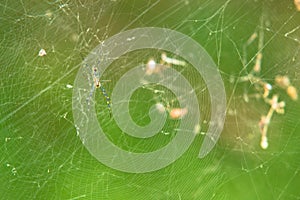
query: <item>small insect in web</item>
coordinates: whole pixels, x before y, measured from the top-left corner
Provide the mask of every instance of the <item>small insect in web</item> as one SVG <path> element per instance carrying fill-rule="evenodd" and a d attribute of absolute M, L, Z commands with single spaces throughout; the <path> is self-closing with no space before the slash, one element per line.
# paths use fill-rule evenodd
<path fill-rule="evenodd" d="M 184 66 L 186 65 L 186 62 L 181 60 L 176 60 L 178 59 L 168 57 L 166 53 L 164 51 L 161 55 L 161 64 L 165 64 L 165 63 L 169 65 L 173 65 Z"/>
<path fill-rule="evenodd" d="M 273 85 L 262 78 L 261 74 L 262 60 L 263 55 L 262 51 L 264 48 L 264 29 L 262 27 L 258 33 L 253 33 L 247 41 L 243 48 L 244 53 L 243 64 L 246 68 L 247 64 L 246 59 L 246 47 L 252 43 L 258 36 L 258 49 L 256 55 L 255 64 L 250 72 L 246 75 L 239 78 L 238 82 L 250 82 L 254 86 L 257 91 L 254 96 L 257 98 L 262 98 L 267 105 L 268 103 L 270 107 L 267 115 L 262 115 L 260 120 L 258 124 L 261 135 L 261 142 L 260 144 L 262 149 L 268 149 L 268 138 L 267 136 L 268 128 L 271 122 L 272 117 L 274 113 L 282 114 L 286 113 L 284 109 L 286 104 L 285 101 L 279 101 L 279 94 L 278 89 L 282 89 L 285 90 L 287 95 L 294 101 L 298 101 L 298 93 L 296 87 L 292 85 L 288 76 L 278 74 L 275 78 L 275 85 L 279 87 L 273 87 Z M 249 102 L 247 91 L 243 94 L 245 102 Z M 264 25 L 262 16 L 261 21 L 261 27 Z M 298 2 L 298 0 L 295 0 L 295 4 Z"/>
<path fill-rule="evenodd" d="M 47 55 L 46 50 L 44 49 L 40 49 L 39 54 L 38 52 L 38 56 L 42 57 Z"/>
<path fill-rule="evenodd" d="M 170 67 L 174 65 L 179 66 L 186 66 L 186 62 L 184 61 L 173 58 L 168 57 L 166 53 L 164 51 L 161 55 L 161 58 L 160 63 L 156 63 L 156 61 L 152 58 L 147 62 L 146 67 L 146 75 L 158 74 L 167 67 Z"/>
<path fill-rule="evenodd" d="M 170 118 L 174 120 L 182 119 L 188 112 L 188 110 L 185 106 L 185 108 L 180 108 L 174 107 L 176 108 L 171 108 L 170 109 L 169 104 L 166 108 L 162 103 L 158 102 L 160 103 L 156 103 L 156 109 L 161 113 L 165 113 L 163 112 L 168 111 L 169 115 Z"/>
<path fill-rule="evenodd" d="M 105 88 L 103 86 L 100 80 L 100 75 L 98 69 L 96 67 L 92 67 L 92 77 L 93 79 L 91 88 L 89 96 L 87 99 L 87 103 L 89 107 L 90 103 L 90 101 L 93 96 L 94 92 L 97 88 L 100 88 L 101 91 L 103 96 L 104 96 L 106 101 L 107 107 L 109 110 L 110 116 L 111 114 L 111 100 L 107 93 Z M 86 64 L 86 65 L 89 69 L 89 65 Z"/>

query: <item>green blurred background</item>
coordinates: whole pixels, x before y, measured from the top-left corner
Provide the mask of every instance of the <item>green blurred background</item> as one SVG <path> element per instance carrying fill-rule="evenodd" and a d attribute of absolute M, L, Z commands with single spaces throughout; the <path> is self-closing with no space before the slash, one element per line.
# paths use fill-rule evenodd
<path fill-rule="evenodd" d="M 275 114 L 270 125 L 268 134 L 269 148 L 265 150 L 260 149 L 260 134 L 258 124 L 260 117 L 268 112 L 268 106 L 262 100 L 252 99 L 247 103 L 243 99 L 243 91 L 252 85 L 247 84 L 235 85 L 232 81 L 249 72 L 254 64 L 255 56 L 258 51 L 258 41 L 254 41 L 247 49 L 246 66 L 242 64 L 243 47 L 251 35 L 256 31 L 264 32 L 263 56 L 261 77 L 273 84 L 275 75 L 289 75 L 292 84 L 299 88 L 300 84 L 300 16 L 291 0 L 270 0 L 266 1 L 252 0 L 241 1 L 237 0 L 201 0 L 121 1 L 117 0 L 105 1 L 84 0 L 80 1 L 35 1 L 2 1 L 0 3 L 0 64 L 0 199 L 7 199 L 300 199 L 300 124 L 300 101 L 291 101 L 283 92 L 280 99 L 286 101 L 286 113 L 282 115 Z M 196 158 L 203 140 L 203 135 L 197 136 L 192 146 L 182 157 L 169 166 L 158 171 L 142 174 L 132 174 L 116 171 L 98 162 L 85 148 L 77 135 L 72 116 L 72 89 L 66 85 L 72 85 L 82 61 L 86 55 L 103 40 L 122 31 L 134 28 L 151 26 L 169 28 L 188 35 L 204 47 L 218 66 L 224 82 L 227 95 L 227 116 L 224 130 L 217 145 L 209 155 L 203 159 Z M 122 134 L 113 120 L 109 118 L 103 97 L 97 92 L 99 119 L 111 140 L 124 149 L 140 152 L 150 151 L 165 145 L 172 137 L 177 122 L 171 121 L 164 128 L 172 134 L 166 135 L 160 134 L 157 139 L 141 140 L 134 139 Z M 140 54 L 136 52 L 123 57 L 105 72 L 103 77 L 112 81 L 104 84 L 109 94 L 118 78 L 137 63 L 146 62 L 151 57 L 160 56 L 158 51 L 145 51 Z M 139 90 L 132 97 L 132 115 L 139 125 L 148 124 L 147 110 L 157 99 L 147 90 Z M 210 106 L 208 93 L 201 78 L 192 76 L 192 71 L 187 71 L 185 75 L 191 79 L 201 105 L 202 119 L 201 123 L 205 130 L 205 120 L 209 119 Z M 43 47 L 48 55 L 39 58 L 38 53 Z M 173 99 L 172 94 L 168 94 L 165 100 Z"/>

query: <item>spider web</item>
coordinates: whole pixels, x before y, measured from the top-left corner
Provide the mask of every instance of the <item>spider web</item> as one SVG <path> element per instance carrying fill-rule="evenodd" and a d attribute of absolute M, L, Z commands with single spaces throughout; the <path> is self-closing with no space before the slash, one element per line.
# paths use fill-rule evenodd
<path fill-rule="evenodd" d="M 284 115 L 274 113 L 268 131 L 269 147 L 265 150 L 260 147 L 261 134 L 258 124 L 262 115 L 266 115 L 270 107 L 263 99 L 254 97 L 257 92 L 254 83 L 239 83 L 238 79 L 249 74 L 259 53 L 263 55 L 259 77 L 275 86 L 274 78 L 278 75 L 287 75 L 292 83 L 299 91 L 300 79 L 300 14 L 296 9 L 292 1 L 229 1 L 188 0 L 168 1 L 44 1 L 15 1 L 4 1 L 0 3 L 1 35 L 0 124 L 0 168 L 1 178 L 0 191 L 4 199 L 184 199 L 299 199 L 299 169 L 300 163 L 299 132 L 300 102 L 291 100 L 284 90 L 274 87 L 280 94 L 280 100 L 286 103 Z M 72 94 L 76 75 L 83 65 L 85 59 L 94 48 L 108 38 L 120 32 L 141 27 L 161 27 L 175 30 L 187 35 L 201 44 L 215 62 L 224 82 L 227 98 L 227 114 L 225 124 L 220 139 L 212 151 L 204 159 L 198 159 L 199 150 L 209 125 L 211 103 L 208 90 L 201 76 L 194 71 L 193 66 L 171 66 L 189 80 L 199 102 L 201 130 L 188 150 L 172 164 L 160 170 L 142 174 L 126 173 L 112 169 L 101 163 L 89 153 L 80 138 L 72 114 Z M 97 118 L 108 139 L 122 149 L 132 152 L 151 152 L 163 147 L 174 138 L 181 121 L 167 118 L 164 128 L 153 138 L 139 139 L 129 136 L 119 128 L 113 117 L 111 118 L 104 98 L 100 90 L 95 90 L 93 96 Z M 148 111 L 154 104 L 161 103 L 165 106 L 180 107 L 179 101 L 171 90 L 156 84 L 145 84 L 145 86 L 134 92 L 129 102 L 130 112 L 133 120 L 140 126 L 146 126 L 150 121 Z M 138 64 L 146 64 L 151 58 L 159 62 L 162 51 L 149 49 L 126 53 L 111 64 L 101 75 L 102 84 L 109 96 L 122 75 Z M 259 33 L 258 38 L 244 48 L 249 38 L 255 32 Z M 263 32 L 263 44 L 259 48 L 259 34 Z M 181 60 L 180 56 L 167 52 L 167 56 Z M 46 55 L 38 56 L 41 49 L 46 50 Z M 250 99 L 245 102 L 245 90 Z M 161 79 L 167 78 L 162 74 Z"/>

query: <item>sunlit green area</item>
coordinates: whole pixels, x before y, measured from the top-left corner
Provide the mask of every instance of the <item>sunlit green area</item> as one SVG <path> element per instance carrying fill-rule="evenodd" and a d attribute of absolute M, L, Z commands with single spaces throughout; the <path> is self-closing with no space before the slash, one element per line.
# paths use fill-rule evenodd
<path fill-rule="evenodd" d="M 0 194 L 3 199 L 259 199 L 300 199 L 300 193 L 300 146 L 300 100 L 292 100 L 285 90 L 276 84 L 275 77 L 279 75 L 289 77 L 290 83 L 300 92 L 300 14 L 291 0 L 248 0 L 244 1 L 234 0 L 185 0 L 173 1 L 169 0 L 117 1 L 39 1 L 29 0 L 27 1 L 4 1 L 0 2 L 0 140 Z M 190 81 L 199 102 L 201 114 L 199 123 L 202 129 L 186 153 L 172 164 L 160 170 L 141 174 L 126 173 L 112 169 L 95 159 L 85 147 L 79 137 L 73 120 L 72 105 L 73 84 L 84 59 L 95 47 L 108 38 L 120 32 L 139 27 L 160 27 L 175 30 L 187 35 L 199 43 L 215 61 L 224 82 L 227 98 L 227 113 L 223 131 L 219 140 L 213 150 L 203 159 L 198 158 L 199 151 L 209 125 L 211 106 L 209 93 L 201 76 L 189 65 L 184 68 L 177 66 L 172 66 Z M 127 151 L 138 152 L 148 152 L 161 148 L 173 139 L 181 120 L 168 119 L 161 132 L 151 138 L 140 139 L 129 136 L 120 129 L 109 112 L 102 93 L 96 89 L 95 93 L 97 117 L 106 135 L 114 144 Z M 158 85 L 150 84 L 135 91 L 129 103 L 132 119 L 141 126 L 147 125 L 149 121 L 148 111 L 151 106 L 159 102 L 166 106 L 179 107 L 178 101 L 172 91 Z M 241 77 L 247 76 L 254 67 L 258 53 L 262 53 L 261 70 L 257 75 L 261 80 L 270 83 L 273 87 L 269 95 L 279 94 L 279 101 L 285 101 L 284 114 L 274 112 L 268 127 L 268 149 L 261 149 L 261 133 L 259 123 L 262 117 L 268 114 L 270 106 L 261 96 L 262 92 L 255 82 L 240 82 Z M 137 65 L 147 63 L 150 58 L 159 61 L 162 50 L 145 49 L 124 55 L 114 62 L 103 74 L 103 85 L 109 95 L 122 75 Z M 252 33 L 258 34 L 256 38 L 249 42 Z M 45 49 L 46 55 L 38 55 L 41 49 Z M 170 57 L 181 57 L 167 52 Z M 154 94 L 155 90 L 164 92 Z"/>

